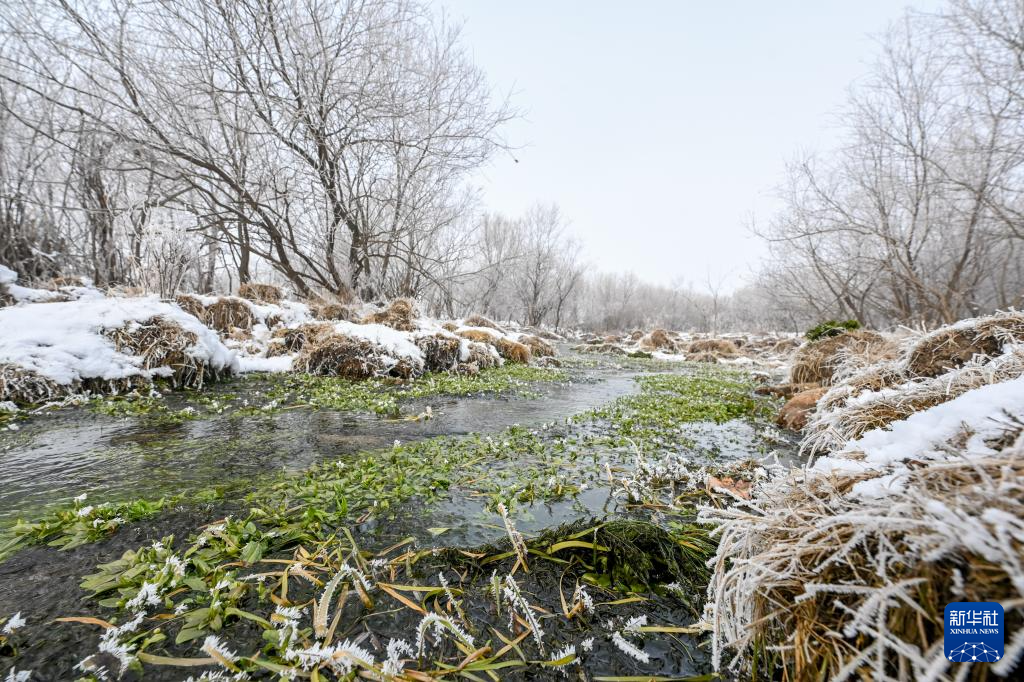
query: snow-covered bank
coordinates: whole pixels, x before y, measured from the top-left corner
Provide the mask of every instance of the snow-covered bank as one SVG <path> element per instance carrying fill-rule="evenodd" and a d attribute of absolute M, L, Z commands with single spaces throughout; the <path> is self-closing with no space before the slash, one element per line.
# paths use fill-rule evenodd
<path fill-rule="evenodd" d="M 117 381 L 139 379 L 145 382 L 155 377 L 174 377 L 185 369 L 200 370 L 194 383 L 202 384 L 203 372 L 215 373 L 232 372 L 237 368 L 237 359 L 214 332 L 178 307 L 152 296 L 140 298 L 93 298 L 61 303 L 32 303 L 0 309 L 0 365 L 7 366 L 5 383 L 0 388 L 0 400 L 24 401 L 17 389 L 17 375 L 32 375 L 72 393 L 87 383 L 115 385 Z M 149 336 L 144 347 L 134 347 L 130 339 L 135 333 Z"/>
<path fill-rule="evenodd" d="M 646 333 L 637 330 L 627 335 L 590 336 L 583 343 L 575 346 L 574 350 L 585 353 L 647 357 L 666 362 L 696 362 L 732 365 L 756 365 L 762 369 L 780 368 L 787 363 L 792 352 L 800 343 L 790 334 L 753 334 L 727 333 L 712 335 L 656 329 Z"/>
<path fill-rule="evenodd" d="M 525 363 L 554 356 L 554 348 L 540 337 L 518 331 L 507 331 L 481 317 L 489 328 L 469 327 L 461 321 L 442 322 L 422 315 L 413 301 L 398 299 L 386 307 L 282 300 L 278 289 L 270 285 L 248 285 L 241 291 L 252 298 L 182 294 L 171 302 L 152 296 L 131 297 L 109 296 L 93 288 L 32 289 L 16 285 L 17 275 L 5 267 L 0 272 L 3 299 L 0 306 L 0 399 L 32 404 L 82 392 L 116 393 L 144 386 L 157 377 L 169 377 L 178 385 L 200 386 L 206 376 L 240 372 L 301 372 L 357 378 L 388 376 L 407 379 L 432 371 L 472 373 L 507 361 Z"/>
<path fill-rule="evenodd" d="M 1014 312 L 970 320 L 906 340 L 898 356 L 836 375 L 839 380 L 820 401 L 803 449 L 818 456 L 801 469 L 776 469 L 770 478 L 755 485 L 751 500 L 725 509 L 705 508 L 700 517 L 719 526 L 720 542 L 710 586 L 707 618 L 712 628 L 716 666 L 749 672 L 758 651 L 773 650 L 791 678 L 963 680 L 971 671 L 947 659 L 943 650 L 943 607 L 952 601 L 999 601 L 1005 607 L 1008 638 L 1004 658 L 989 668 L 1002 677 L 1014 671 L 1024 653 L 1024 353 L 1022 316 Z"/>

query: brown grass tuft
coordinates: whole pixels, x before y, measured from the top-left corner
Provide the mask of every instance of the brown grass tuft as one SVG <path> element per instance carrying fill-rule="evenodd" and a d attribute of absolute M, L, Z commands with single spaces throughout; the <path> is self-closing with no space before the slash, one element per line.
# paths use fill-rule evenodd
<path fill-rule="evenodd" d="M 33 371 L 12 363 L 1 363 L 0 368 L 0 401 L 11 401 L 17 404 L 28 404 L 44 402 L 63 397 L 72 392 L 72 387 L 60 384 Z"/>
<path fill-rule="evenodd" d="M 340 303 L 326 302 L 310 305 L 311 314 L 314 318 L 324 320 L 347 321 L 356 322 L 356 317 L 352 309 L 348 306 Z"/>
<path fill-rule="evenodd" d="M 577 352 L 612 355 L 626 355 L 626 351 L 619 346 L 599 342 L 597 343 L 588 343 L 577 345 L 571 349 Z"/>
<path fill-rule="evenodd" d="M 46 288 L 53 290 L 57 290 L 63 287 L 80 287 L 84 286 L 83 278 L 76 276 L 58 276 L 51 279 Z"/>
<path fill-rule="evenodd" d="M 324 322 L 312 322 L 300 325 L 296 327 L 279 329 L 274 331 L 267 349 L 266 357 L 273 357 L 301 351 L 309 343 L 317 343 L 334 333 L 334 325 Z"/>
<path fill-rule="evenodd" d="M 217 379 L 219 373 L 191 355 L 189 351 L 198 340 L 195 334 L 184 329 L 176 323 L 161 316 L 157 316 L 141 322 L 131 322 L 119 328 L 104 331 L 103 335 L 112 341 L 119 352 L 141 358 L 140 366 L 147 371 L 168 366 L 172 371 L 172 384 L 176 387 L 200 388 L 207 379 Z"/>
<path fill-rule="evenodd" d="M 307 343 L 292 364 L 294 370 L 322 376 L 336 376 L 354 379 L 364 379 L 382 376 L 391 376 L 405 379 L 411 377 L 416 369 L 407 360 L 401 359 L 396 363 L 379 346 L 366 340 L 353 338 L 342 334 L 331 334 L 314 343 Z"/>
<path fill-rule="evenodd" d="M 414 302 L 409 299 L 396 299 L 384 310 L 368 315 L 361 322 L 365 324 L 373 323 L 385 325 L 400 331 L 413 331 L 417 329 L 415 321 L 419 314 Z"/>
<path fill-rule="evenodd" d="M 263 283 L 244 283 L 239 286 L 238 295 L 242 298 L 258 303 L 278 304 L 283 297 L 281 289 L 277 286 Z"/>
<path fill-rule="evenodd" d="M 175 297 L 176 304 L 186 312 L 192 315 L 201 321 L 205 321 L 206 312 L 206 308 L 202 301 L 196 296 L 189 294 L 180 294 Z"/>
<path fill-rule="evenodd" d="M 474 314 L 467 317 L 463 320 L 464 326 L 471 327 L 484 327 L 496 330 L 504 334 L 505 330 L 496 323 L 489 319 L 483 316 Z"/>
<path fill-rule="evenodd" d="M 514 363 L 525 364 L 529 364 L 531 359 L 531 352 L 529 347 L 521 343 L 509 340 L 504 338 L 496 339 L 496 346 L 499 353 L 506 361 Z"/>
<path fill-rule="evenodd" d="M 1011 312 L 970 320 L 928 334 L 916 342 L 907 355 L 907 369 L 911 374 L 921 377 L 932 377 L 962 366 L 976 355 L 994 356 L 999 354 L 1007 343 L 1024 341 L 1024 313 Z"/>
<path fill-rule="evenodd" d="M 738 349 L 734 342 L 726 339 L 711 339 L 705 339 L 697 340 L 690 343 L 687 349 L 689 353 L 712 353 L 720 357 L 735 357 L 738 353 Z"/>
<path fill-rule="evenodd" d="M 497 353 L 495 348 L 489 344 L 481 343 L 470 341 L 468 345 L 468 356 L 467 360 L 459 363 L 457 370 L 460 374 L 475 375 L 482 369 L 498 366 L 501 362 L 500 357 Z"/>
<path fill-rule="evenodd" d="M 227 334 L 234 328 L 239 328 L 245 330 L 251 330 L 256 320 L 247 303 L 242 299 L 231 297 L 222 297 L 207 307 L 204 320 L 206 324 L 223 334 Z"/>
<path fill-rule="evenodd" d="M 639 344 L 641 348 L 646 351 L 659 350 L 666 350 L 672 352 L 676 350 L 675 342 L 671 339 L 666 331 L 662 329 L 655 329 L 641 339 Z"/>
<path fill-rule="evenodd" d="M 537 336 L 525 334 L 519 337 L 519 342 L 527 346 L 534 357 L 553 357 L 557 354 L 554 346 Z"/>
<path fill-rule="evenodd" d="M 477 329 L 466 329 L 455 332 L 458 336 L 480 343 L 488 344 L 496 347 L 498 337 L 494 334 Z"/>
<path fill-rule="evenodd" d="M 850 357 L 859 354 L 870 354 L 874 356 L 895 351 L 895 345 L 877 333 L 865 330 L 855 330 L 804 344 L 796 353 L 791 371 L 791 383 L 816 383 L 824 385 L 831 385 L 835 374 Z"/>
<path fill-rule="evenodd" d="M 936 377 L 917 378 L 900 384 L 897 390 L 880 391 L 861 396 L 857 401 L 847 404 L 849 397 L 858 394 L 850 391 L 848 383 L 833 387 L 823 398 L 815 415 L 809 424 L 807 436 L 801 446 L 802 451 L 814 454 L 827 453 L 873 429 L 885 427 L 895 421 L 905 419 L 914 413 L 948 401 L 975 388 L 1024 376 L 1024 352 L 1016 346 L 1009 351 L 995 358 L 977 357 L 963 366 Z M 892 364 L 877 369 L 881 377 L 889 377 L 893 366 Z M 900 379 L 891 379 L 894 387 Z"/>
<path fill-rule="evenodd" d="M 702 352 L 700 353 L 695 353 L 687 355 L 687 360 L 694 362 L 709 363 L 714 364 L 719 362 L 719 356 L 714 353 L 708 352 Z"/>
<path fill-rule="evenodd" d="M 1006 491 L 1019 489 L 1024 476 L 1024 442 L 1019 424 L 989 454 L 920 462 L 900 478 L 900 489 L 879 499 L 848 494 L 855 484 L 878 474 L 837 474 L 830 476 L 796 476 L 773 483 L 756 501 L 756 513 L 735 509 L 710 513 L 704 518 L 721 523 L 719 547 L 709 593 L 715 606 L 713 648 L 716 661 L 740 653 L 749 662 L 760 653 L 762 670 L 746 672 L 782 679 L 989 679 L 1010 675 L 1024 642 L 1007 640 L 1006 657 L 996 665 L 948 662 L 942 649 L 945 604 L 958 601 L 996 601 L 1006 604 L 1006 628 L 1021 627 L 1024 615 L 1020 562 L 1024 544 L 1012 530 L 1024 516 L 1024 497 Z"/>
<path fill-rule="evenodd" d="M 415 339 L 415 343 L 422 352 L 424 357 L 425 370 L 437 372 L 453 371 L 458 367 L 462 343 L 460 339 L 452 336 L 441 334 L 430 334 Z"/>

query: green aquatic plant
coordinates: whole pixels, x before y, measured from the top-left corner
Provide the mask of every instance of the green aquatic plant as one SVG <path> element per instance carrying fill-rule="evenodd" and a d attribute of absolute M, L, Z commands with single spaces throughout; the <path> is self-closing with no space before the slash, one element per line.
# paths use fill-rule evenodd
<path fill-rule="evenodd" d="M 65 549 L 69 549 L 102 539 L 126 524 L 150 517 L 170 505 L 181 499 L 181 497 L 170 497 L 153 500 L 140 499 L 121 503 L 101 503 L 94 505 L 85 504 L 86 496 L 82 495 L 75 499 L 73 506 L 53 511 L 33 523 L 19 519 L 5 534 L 5 538 L 0 540 L 0 562 L 20 548 L 27 545 L 44 544 Z"/>
<path fill-rule="evenodd" d="M 107 630 L 105 646 L 122 651 L 134 670 L 153 665 L 193 665 L 196 660 L 213 661 L 232 672 L 287 674 L 299 667 L 326 680 L 358 674 L 377 678 L 413 670 L 420 678 L 465 676 L 474 679 L 522 670 L 573 665 L 587 657 L 595 637 L 579 640 L 579 633 L 597 633 L 598 645 L 642 663 L 646 655 L 643 638 L 665 633 L 674 640 L 694 634 L 715 541 L 685 510 L 674 505 L 673 477 L 655 480 L 673 491 L 669 500 L 612 507 L 612 515 L 628 508 L 629 518 L 579 521 L 530 537 L 515 526 L 532 502 L 571 499 L 590 486 L 611 487 L 606 477 L 628 473 L 639 451 L 654 457 L 688 448 L 685 428 L 696 424 L 763 419 L 770 411 L 744 374 L 721 368 L 675 367 L 684 373 L 638 377 L 639 392 L 565 421 L 533 427 L 513 426 L 491 435 L 443 436 L 346 457 L 251 483 L 246 495 L 237 494 L 229 515 L 101 565 L 81 583 L 112 622 L 132 623 Z M 411 537 L 375 554 L 358 550 L 349 527 L 358 522 L 399 517 L 443 499 L 507 511 L 492 525 L 510 538 L 491 547 L 417 547 Z M 99 524 L 92 536 L 85 517 L 107 519 L 79 500 L 74 509 L 49 516 L 49 523 L 23 534 L 23 543 L 46 542 L 60 546 L 101 538 L 117 529 Z M 406 637 L 420 648 L 393 638 L 385 663 L 378 660 L 382 645 L 346 638 L 387 621 L 405 624 Z M 273 395 L 273 384 L 263 395 L 288 406 L 301 396 Z M 684 619 L 648 622 L 642 615 L 648 612 Z M 315 393 L 324 386 L 316 381 L 303 389 Z M 497 608 L 501 617 L 494 621 L 483 615 Z M 409 387 L 381 386 L 399 395 Z M 444 378 L 424 392 L 448 385 Z"/>
<path fill-rule="evenodd" d="M 364 515 L 391 517 L 398 505 L 415 498 L 427 504 L 449 496 L 453 487 L 463 494 L 479 495 L 489 510 L 503 503 L 510 509 L 540 501 L 555 501 L 574 497 L 589 486 L 602 484 L 608 462 L 629 467 L 638 448 L 642 453 L 688 445 L 679 428 L 687 422 L 762 418 L 770 413 L 768 401 L 752 395 L 752 386 L 741 372 L 704 368 L 679 375 L 640 376 L 640 393 L 615 400 L 611 405 L 579 415 L 565 424 L 548 424 L 533 429 L 514 425 L 494 435 L 444 436 L 408 443 L 312 466 L 304 472 L 269 477 L 251 484 L 249 493 L 235 486 L 251 510 L 248 521 L 278 535 L 263 547 L 281 546 L 280 538 L 314 539 Z M 8 532 L 14 536 L 0 547 L 0 559 L 24 545 L 48 543 L 71 546 L 104 538 L 124 523 L 144 518 L 182 500 L 179 496 L 156 500 L 142 500 L 95 508 L 102 518 L 81 518 L 79 507 L 55 511 L 34 523 L 20 521 Z M 517 369 L 501 378 L 501 385 L 537 375 Z M 223 496 L 225 487 L 216 485 L 199 497 L 209 500 Z M 490 378 L 477 383 L 457 383 L 464 388 L 496 385 Z M 420 390 L 431 391 L 452 386 L 442 379 Z M 220 559 L 231 560 L 238 556 L 225 551 Z M 224 444 L 213 443 L 214 452 Z"/>
<path fill-rule="evenodd" d="M 822 322 L 808 330 L 804 336 L 810 341 L 815 341 L 821 339 L 839 335 L 847 331 L 851 331 L 861 328 L 860 322 L 854 319 L 842 320 L 832 320 L 831 319 Z"/>
<path fill-rule="evenodd" d="M 564 370 L 509 363 L 499 367 L 485 369 L 474 375 L 446 373 L 429 373 L 407 382 L 383 378 L 360 381 L 339 377 L 328 377 L 306 374 L 288 374 L 267 392 L 267 397 L 278 407 L 289 405 L 306 405 L 319 409 L 358 410 L 387 415 L 398 414 L 401 401 L 445 395 L 454 397 L 492 393 L 496 394 L 512 392 L 524 397 L 537 395 L 529 389 L 532 383 L 564 381 L 569 377 Z"/>
<path fill-rule="evenodd" d="M 173 425 L 197 419 L 204 416 L 204 412 L 192 406 L 187 406 L 180 409 L 174 409 L 168 405 L 164 399 L 158 395 L 154 396 L 128 396 L 101 397 L 93 401 L 91 408 L 94 412 L 114 417 L 130 417 L 144 419 L 156 425 Z"/>

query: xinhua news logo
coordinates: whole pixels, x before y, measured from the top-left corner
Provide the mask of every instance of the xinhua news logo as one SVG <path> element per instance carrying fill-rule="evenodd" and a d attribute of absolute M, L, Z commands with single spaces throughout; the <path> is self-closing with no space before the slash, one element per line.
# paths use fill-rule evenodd
<path fill-rule="evenodd" d="M 947 659 L 954 662 L 995 662 L 1000 660 L 1004 653 L 1004 611 L 1002 606 L 995 602 L 955 602 L 947 605 L 945 609 L 945 626 L 944 649 Z"/>

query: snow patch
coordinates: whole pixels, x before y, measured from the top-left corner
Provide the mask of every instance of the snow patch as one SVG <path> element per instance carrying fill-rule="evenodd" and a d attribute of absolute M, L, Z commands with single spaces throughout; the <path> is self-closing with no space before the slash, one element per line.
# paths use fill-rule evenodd
<path fill-rule="evenodd" d="M 237 360 L 234 353 L 224 346 L 216 333 L 175 305 L 160 301 L 156 295 L 138 298 L 112 298 L 84 299 L 72 302 L 28 304 L 0 309 L 0 363 L 12 363 L 34 371 L 62 385 L 68 385 L 84 379 L 114 380 L 134 376 L 150 377 L 166 373 L 167 367 L 148 371 L 141 367 L 139 358 L 118 352 L 111 341 L 102 335 L 104 331 L 119 328 L 131 322 L 142 322 L 157 316 L 173 321 L 197 337 L 196 344 L 188 351 L 190 356 L 218 370 L 237 368 Z"/>

